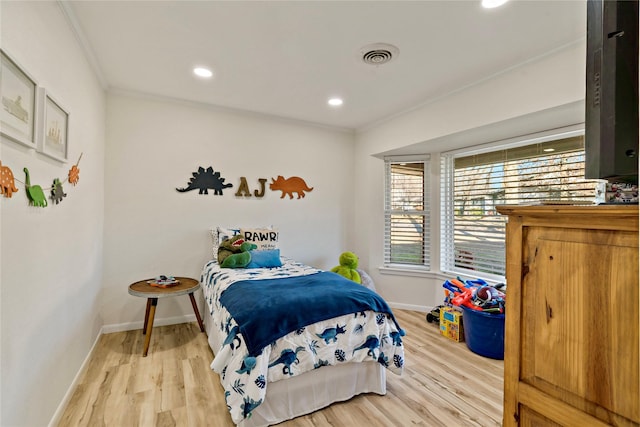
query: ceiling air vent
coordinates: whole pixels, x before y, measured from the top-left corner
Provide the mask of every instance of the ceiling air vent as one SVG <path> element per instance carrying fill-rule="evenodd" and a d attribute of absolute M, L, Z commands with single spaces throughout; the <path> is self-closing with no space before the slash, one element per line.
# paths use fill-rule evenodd
<path fill-rule="evenodd" d="M 392 45 L 383 43 L 378 43 L 374 44 L 368 45 L 360 49 L 362 61 L 367 64 L 374 65 L 381 65 L 390 62 L 394 57 L 398 56 L 399 52 L 398 48 Z"/>

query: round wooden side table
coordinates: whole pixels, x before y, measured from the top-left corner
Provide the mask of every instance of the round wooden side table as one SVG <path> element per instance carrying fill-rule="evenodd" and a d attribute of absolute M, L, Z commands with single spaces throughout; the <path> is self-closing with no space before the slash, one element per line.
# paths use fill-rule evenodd
<path fill-rule="evenodd" d="M 128 292 L 132 295 L 147 298 L 147 302 L 143 330 L 143 334 L 146 334 L 143 352 L 143 357 L 147 356 L 152 330 L 157 303 L 159 298 L 172 297 L 188 294 L 201 331 L 204 332 L 204 327 L 193 293 L 199 289 L 199 281 L 191 278 L 183 277 L 175 277 L 180 282 L 175 286 L 164 288 L 152 286 L 147 282 L 153 279 L 148 279 L 136 282 L 130 285 Z"/>

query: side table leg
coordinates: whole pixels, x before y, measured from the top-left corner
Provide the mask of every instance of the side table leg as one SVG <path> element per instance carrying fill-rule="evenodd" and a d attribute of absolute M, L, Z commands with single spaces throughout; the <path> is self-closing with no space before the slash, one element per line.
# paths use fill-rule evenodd
<path fill-rule="evenodd" d="M 148 298 L 151 302 L 148 319 L 147 324 L 147 331 L 145 340 L 143 353 L 143 357 L 147 356 L 149 346 L 152 333 L 154 319 L 158 298 Z"/>
<path fill-rule="evenodd" d="M 146 334 L 149 315 L 151 304 L 151 298 L 148 298 L 147 301 L 145 315 L 143 327 L 143 335 Z"/>
<path fill-rule="evenodd" d="M 189 293 L 189 295 L 193 309 L 197 319 L 201 332 L 205 331 L 203 324 L 193 293 Z"/>

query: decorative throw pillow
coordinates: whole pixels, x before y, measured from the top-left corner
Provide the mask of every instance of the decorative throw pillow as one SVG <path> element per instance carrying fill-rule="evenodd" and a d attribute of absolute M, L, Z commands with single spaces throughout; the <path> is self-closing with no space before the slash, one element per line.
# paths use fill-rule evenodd
<path fill-rule="evenodd" d="M 271 227 L 267 228 L 242 228 L 239 233 L 244 237 L 245 241 L 251 242 L 257 245 L 257 250 L 269 250 L 278 249 L 278 238 L 279 234 L 277 230 Z"/>
<path fill-rule="evenodd" d="M 210 229 L 210 233 L 212 238 L 212 252 L 213 258 L 211 259 L 217 260 L 217 255 L 219 246 L 222 241 L 229 239 L 241 233 L 243 229 L 240 227 L 224 227 L 218 226 Z M 277 248 L 277 230 L 274 230 L 272 226 L 263 226 L 265 227 L 247 228 L 243 230 L 262 230 L 263 234 L 267 230 L 271 232 L 276 231 L 275 240 L 276 244 L 270 246 L 266 244 L 261 247 L 260 243 L 249 239 L 244 238 L 254 243 L 258 246 L 258 249 L 273 249 Z"/>
<path fill-rule="evenodd" d="M 270 250 L 250 250 L 251 260 L 245 268 L 268 268 L 281 267 L 282 263 L 280 257 L 280 249 L 274 249 Z"/>

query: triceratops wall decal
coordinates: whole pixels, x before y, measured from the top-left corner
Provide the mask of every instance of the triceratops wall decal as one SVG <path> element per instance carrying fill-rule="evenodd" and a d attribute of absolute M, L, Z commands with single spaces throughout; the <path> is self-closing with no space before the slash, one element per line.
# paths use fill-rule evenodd
<path fill-rule="evenodd" d="M 282 176 L 279 175 L 276 180 L 272 178 L 272 183 L 270 183 L 269 188 L 274 191 L 280 190 L 283 194 L 279 197 L 284 199 L 285 195 L 289 195 L 290 200 L 293 198 L 293 193 L 297 193 L 297 199 L 304 198 L 305 196 L 305 191 L 309 192 L 313 190 L 313 187 L 309 187 L 303 179 L 299 177 L 295 176 L 286 179 Z"/>

